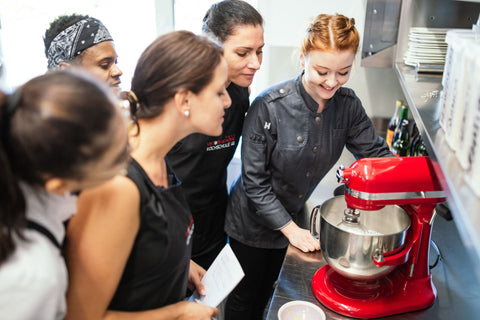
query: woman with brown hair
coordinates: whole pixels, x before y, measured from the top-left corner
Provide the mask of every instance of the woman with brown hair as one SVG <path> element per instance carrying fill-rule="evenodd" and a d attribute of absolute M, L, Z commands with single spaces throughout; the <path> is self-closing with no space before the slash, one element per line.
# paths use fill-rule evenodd
<path fill-rule="evenodd" d="M 233 105 L 226 111 L 222 135 L 193 134 L 183 139 L 174 146 L 167 156 L 167 160 L 182 182 L 182 186 L 195 222 L 195 231 L 193 235 L 192 260 L 207 269 L 226 244 L 227 237 L 223 229 L 228 196 L 227 185 L 227 167 L 233 157 L 241 136 L 244 118 L 250 104 L 249 95 L 249 87 L 252 83 L 254 76 L 261 66 L 264 42 L 263 18 L 257 10 L 244 0 L 223 0 L 212 5 L 205 14 L 203 21 L 203 32 L 222 45 L 224 56 L 228 66 L 228 79 L 227 90 Z"/>
<path fill-rule="evenodd" d="M 339 14 L 333 15 L 319 14 L 309 27 L 302 44 L 300 58 L 304 70 L 298 77 L 273 86 L 262 93 L 255 99 L 245 119 L 242 148 L 242 176 L 232 188 L 227 209 L 225 229 L 229 236 L 232 249 L 241 263 L 245 276 L 229 297 L 226 306 L 226 319 L 261 319 L 274 282 L 278 276 L 288 244 L 290 244 L 305 252 L 320 250 L 319 241 L 311 236 L 309 230 L 300 228 L 295 222 L 296 218 L 304 209 L 305 203 L 323 177 L 338 160 L 345 146 L 357 158 L 391 155 L 385 141 L 378 136 L 359 99 L 351 89 L 343 87 L 349 78 L 359 43 L 359 38 L 354 19 Z"/>
<path fill-rule="evenodd" d="M 221 48 L 206 38 L 186 31 L 175 31 L 158 37 L 140 56 L 132 80 L 131 91 L 126 94 L 129 101 L 133 125 L 131 131 L 132 159 L 127 176 L 119 176 L 95 189 L 81 193 L 79 197 L 78 212 L 69 222 L 67 258 L 70 276 L 70 285 L 67 297 L 68 303 L 67 319 L 209 319 L 218 313 L 218 309 L 191 302 L 184 301 L 187 285 L 205 295 L 200 279 L 206 271 L 190 260 L 191 252 L 191 237 L 194 230 L 192 218 L 176 175 L 166 164 L 164 159 L 168 151 L 181 139 L 194 132 L 218 136 L 222 131 L 224 112 L 231 102 L 225 87 L 227 82 L 227 67 Z"/>

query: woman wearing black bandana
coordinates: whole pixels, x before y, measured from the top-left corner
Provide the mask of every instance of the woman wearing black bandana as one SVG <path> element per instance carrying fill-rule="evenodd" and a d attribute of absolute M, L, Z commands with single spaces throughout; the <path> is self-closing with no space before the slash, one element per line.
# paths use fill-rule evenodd
<path fill-rule="evenodd" d="M 117 65 L 117 55 L 112 37 L 109 32 L 100 20 L 84 15 L 71 14 L 59 16 L 50 24 L 50 28 L 46 30 L 44 38 L 45 52 L 48 62 L 48 70 L 71 68 L 80 68 L 90 73 L 95 76 L 100 80 L 105 82 L 116 92 L 120 92 L 120 79 L 122 72 Z"/>

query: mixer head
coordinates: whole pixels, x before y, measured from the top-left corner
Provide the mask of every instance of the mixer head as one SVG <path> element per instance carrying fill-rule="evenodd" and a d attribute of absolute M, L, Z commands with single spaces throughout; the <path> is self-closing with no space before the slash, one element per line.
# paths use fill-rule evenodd
<path fill-rule="evenodd" d="M 377 210 L 386 205 L 396 204 L 399 205 L 408 205 L 437 204 L 445 201 L 445 196 L 434 170 L 433 165 L 429 157 L 384 157 L 380 158 L 363 158 L 355 162 L 348 168 L 340 167 L 337 171 L 337 181 L 345 183 L 345 197 L 348 207 L 366 210 Z"/>

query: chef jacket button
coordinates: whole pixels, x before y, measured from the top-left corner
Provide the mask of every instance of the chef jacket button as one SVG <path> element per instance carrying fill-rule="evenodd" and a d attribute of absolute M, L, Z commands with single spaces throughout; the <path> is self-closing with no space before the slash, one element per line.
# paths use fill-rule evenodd
<path fill-rule="evenodd" d="M 278 91 L 282 94 L 286 93 L 285 92 L 285 89 L 282 88 Z"/>
<path fill-rule="evenodd" d="M 303 143 L 303 138 L 300 136 L 298 136 L 297 139 L 297 141 L 301 143 L 302 141 Z"/>
<path fill-rule="evenodd" d="M 310 177 L 311 173 L 309 172 L 307 172 L 306 175 L 307 178 Z"/>
<path fill-rule="evenodd" d="M 321 117 L 317 116 L 315 119 L 315 120 L 318 124 L 321 120 Z"/>
<path fill-rule="evenodd" d="M 312 148 L 312 150 L 315 154 L 318 150 L 318 146 L 317 148 L 316 146 Z"/>
<path fill-rule="evenodd" d="M 301 199 L 305 196 L 303 194 L 299 194 L 298 197 L 300 199 Z"/>

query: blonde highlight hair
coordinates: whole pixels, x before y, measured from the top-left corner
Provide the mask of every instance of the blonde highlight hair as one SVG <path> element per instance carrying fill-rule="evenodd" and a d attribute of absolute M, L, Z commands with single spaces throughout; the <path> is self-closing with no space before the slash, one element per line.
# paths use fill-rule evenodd
<path fill-rule="evenodd" d="M 307 29 L 306 35 L 302 43 L 300 50 L 302 54 L 306 55 L 313 50 L 329 51 L 340 50 L 350 50 L 356 55 L 359 46 L 360 38 L 358 31 L 355 26 L 355 22 L 354 18 L 349 18 L 338 13 L 334 15 L 324 14 L 319 14 Z"/>

